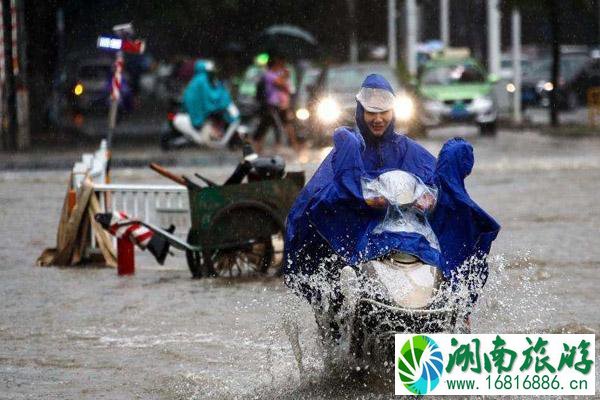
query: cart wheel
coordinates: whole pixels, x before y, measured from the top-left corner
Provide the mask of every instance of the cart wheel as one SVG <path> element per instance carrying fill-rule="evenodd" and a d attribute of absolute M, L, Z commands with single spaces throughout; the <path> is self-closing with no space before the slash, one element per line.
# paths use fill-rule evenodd
<path fill-rule="evenodd" d="M 213 271 L 216 276 L 231 277 L 237 277 L 250 274 L 264 274 L 268 273 L 270 267 L 278 268 L 273 262 L 276 258 L 275 253 L 271 237 L 267 239 L 261 239 L 241 247 L 230 249 L 220 249 L 212 251 L 204 251 L 205 267 Z"/>
<path fill-rule="evenodd" d="M 203 276 L 216 276 L 233 277 L 256 274 L 278 274 L 282 264 L 283 254 L 283 238 L 284 224 L 277 217 L 265 204 L 252 201 L 242 201 L 220 210 L 213 218 L 211 223 L 212 227 L 234 226 L 236 222 L 252 216 L 254 223 L 271 227 L 269 233 L 261 233 L 269 236 L 260 236 L 233 247 L 203 250 L 201 268 Z M 195 243 L 189 239 L 188 243 Z"/>

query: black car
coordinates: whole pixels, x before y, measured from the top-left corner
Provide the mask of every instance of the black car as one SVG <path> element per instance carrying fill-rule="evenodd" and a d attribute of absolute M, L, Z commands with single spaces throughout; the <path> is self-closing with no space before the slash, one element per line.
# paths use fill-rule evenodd
<path fill-rule="evenodd" d="M 576 93 L 581 104 L 587 104 L 587 94 L 589 89 L 596 87 L 600 87 L 600 57 L 595 57 L 590 59 L 576 75 L 570 85 L 573 91 Z"/>
<path fill-rule="evenodd" d="M 587 64 L 590 60 L 590 56 L 586 53 L 569 53 L 561 55 L 560 70 L 560 74 L 558 82 L 557 97 L 559 107 L 563 109 L 573 109 L 584 102 L 585 94 L 578 83 L 578 79 Z M 555 89 L 551 81 L 552 60 L 549 56 L 532 62 L 531 67 L 524 72 L 522 84 L 522 103 L 524 107 L 531 106 L 537 106 L 548 107 L 550 104 L 550 92 Z"/>

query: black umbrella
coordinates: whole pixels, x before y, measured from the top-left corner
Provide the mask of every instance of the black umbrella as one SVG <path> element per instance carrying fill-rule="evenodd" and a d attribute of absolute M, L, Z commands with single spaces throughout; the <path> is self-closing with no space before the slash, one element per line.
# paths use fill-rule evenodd
<path fill-rule="evenodd" d="M 318 43 L 312 34 L 296 26 L 290 25 L 273 25 L 264 30 L 259 36 L 257 41 L 258 47 L 257 51 L 264 51 L 272 53 L 276 53 L 290 60 L 306 58 L 312 58 L 316 56 Z"/>

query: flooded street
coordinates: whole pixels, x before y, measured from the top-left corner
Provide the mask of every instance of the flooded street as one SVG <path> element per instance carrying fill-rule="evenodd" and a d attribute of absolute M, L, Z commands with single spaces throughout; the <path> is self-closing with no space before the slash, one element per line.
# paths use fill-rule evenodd
<path fill-rule="evenodd" d="M 0 399 L 233 399 L 392 398 L 393 387 L 371 382 L 347 381 L 324 369 L 314 318 L 308 306 L 289 294 L 278 278 L 237 280 L 215 279 L 192 280 L 181 252 L 160 267 L 148 254 L 138 252 L 136 276 L 120 278 L 112 268 L 40 268 L 33 265 L 43 249 L 55 245 L 56 229 L 68 176 L 68 171 L 0 172 L 0 295 L 3 305 L 0 314 Z M 466 185 L 472 197 L 503 226 L 490 255 L 491 275 L 473 319 L 473 331 L 480 333 L 587 333 L 600 331 L 600 236 L 600 139 L 573 139 L 546 137 L 532 132 L 518 133 L 503 131 L 495 138 L 468 137 L 475 147 L 475 168 Z M 167 183 L 151 170 L 115 170 L 113 181 Z M 285 330 L 291 320 L 298 325 L 304 370 L 300 374 Z M 221 182 L 234 167 L 222 165 L 201 169 L 210 178 Z M 422 143 L 435 155 L 443 143 L 440 133 Z M 316 168 L 320 153 L 314 152 L 305 166 L 309 176 Z M 596 368 L 596 388 L 600 383 Z"/>

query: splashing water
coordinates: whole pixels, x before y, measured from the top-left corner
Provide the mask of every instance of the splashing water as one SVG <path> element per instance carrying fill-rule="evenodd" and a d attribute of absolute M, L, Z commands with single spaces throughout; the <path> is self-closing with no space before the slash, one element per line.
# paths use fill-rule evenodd
<path fill-rule="evenodd" d="M 483 295 L 473 313 L 474 332 L 481 333 L 520 333 L 549 331 L 548 322 L 552 320 L 552 315 L 557 309 L 558 299 L 544 282 L 538 266 L 530 260 L 528 255 L 523 255 L 510 262 L 504 255 L 497 255 L 490 260 L 490 275 L 483 291 Z"/>
<path fill-rule="evenodd" d="M 548 324 L 557 308 L 558 300 L 544 281 L 546 274 L 526 254 L 509 261 L 503 254 L 489 258 L 489 276 L 484 286 L 477 275 L 472 275 L 448 296 L 448 301 L 458 305 L 458 321 L 467 314 L 471 313 L 472 333 L 519 333 L 552 331 Z M 298 314 L 299 308 L 297 302 L 289 302 L 290 309 L 280 319 L 297 363 L 300 381 L 296 387 L 289 392 L 308 398 L 327 396 L 329 385 L 343 386 L 345 395 L 368 398 L 375 398 L 391 393 L 393 381 L 392 364 L 378 366 L 358 363 L 353 360 L 349 351 L 349 338 L 352 328 L 347 322 L 351 320 L 342 308 L 334 320 L 340 324 L 340 335 L 337 345 L 333 346 L 326 340 L 327 332 L 323 332 L 322 321 L 308 326 L 288 320 Z M 320 272 L 305 279 L 322 293 L 322 302 L 313 309 L 320 313 L 327 314 L 335 308 L 330 301 L 339 293 L 328 281 L 331 274 Z M 474 289 L 480 297 L 473 308 L 466 305 Z M 386 360 L 380 360 L 383 365 Z"/>

